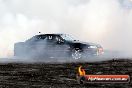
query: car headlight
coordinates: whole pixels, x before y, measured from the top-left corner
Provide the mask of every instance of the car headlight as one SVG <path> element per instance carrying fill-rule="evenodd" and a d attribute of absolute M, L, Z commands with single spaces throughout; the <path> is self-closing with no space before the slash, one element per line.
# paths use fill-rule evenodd
<path fill-rule="evenodd" d="M 88 46 L 88 48 L 97 48 L 97 46 Z"/>

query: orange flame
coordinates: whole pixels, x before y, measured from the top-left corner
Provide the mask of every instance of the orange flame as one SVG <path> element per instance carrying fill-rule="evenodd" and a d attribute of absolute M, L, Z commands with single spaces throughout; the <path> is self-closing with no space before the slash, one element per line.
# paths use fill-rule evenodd
<path fill-rule="evenodd" d="M 83 67 L 81 66 L 79 66 L 78 71 L 78 72 L 80 76 L 84 76 L 85 74 L 85 70 L 81 68 Z"/>

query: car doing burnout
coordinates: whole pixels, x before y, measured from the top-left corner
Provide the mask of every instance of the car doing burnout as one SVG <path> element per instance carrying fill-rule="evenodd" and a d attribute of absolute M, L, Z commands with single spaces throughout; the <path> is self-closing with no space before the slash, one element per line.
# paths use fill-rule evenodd
<path fill-rule="evenodd" d="M 20 57 L 38 57 L 45 58 L 45 57 L 49 58 L 53 57 L 51 58 L 58 57 L 56 58 L 61 57 L 69 57 L 67 58 L 72 57 L 74 59 L 80 59 L 84 57 L 93 56 L 97 56 L 102 54 L 103 52 L 103 48 L 98 44 L 91 43 L 81 42 L 78 40 L 73 39 L 70 35 L 66 34 L 38 34 L 40 35 L 36 35 L 29 39 L 24 42 L 21 42 L 15 43 L 14 48 L 14 55 Z"/>

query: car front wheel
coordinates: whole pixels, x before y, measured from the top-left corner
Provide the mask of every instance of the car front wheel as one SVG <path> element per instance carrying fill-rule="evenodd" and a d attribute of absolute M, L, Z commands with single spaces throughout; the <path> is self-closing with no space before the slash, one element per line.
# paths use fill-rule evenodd
<path fill-rule="evenodd" d="M 76 59 L 80 59 L 82 57 L 81 50 L 79 49 L 73 49 L 72 54 L 72 58 L 78 60 Z"/>

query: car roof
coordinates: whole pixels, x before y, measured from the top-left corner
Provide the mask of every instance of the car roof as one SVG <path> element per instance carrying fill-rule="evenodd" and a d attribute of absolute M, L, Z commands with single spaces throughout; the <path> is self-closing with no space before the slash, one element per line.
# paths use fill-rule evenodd
<path fill-rule="evenodd" d="M 39 36 L 50 35 L 67 35 L 67 34 L 55 33 L 53 34 L 40 34 L 36 36 Z"/>

